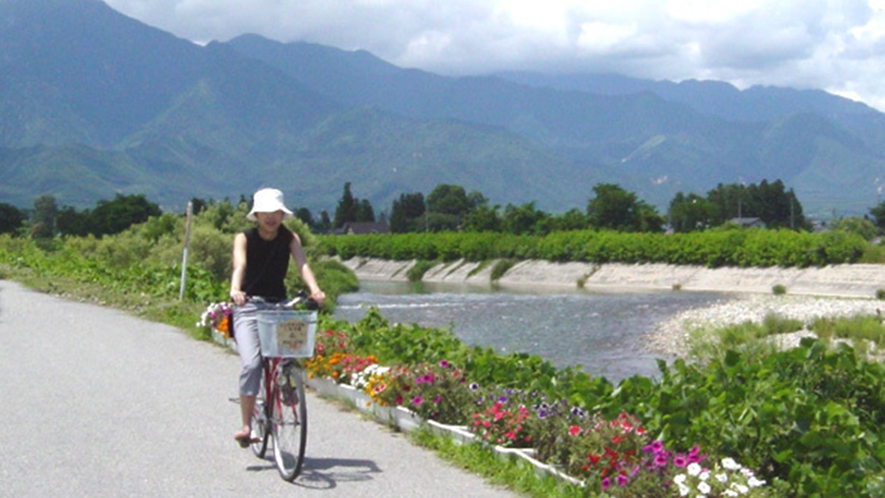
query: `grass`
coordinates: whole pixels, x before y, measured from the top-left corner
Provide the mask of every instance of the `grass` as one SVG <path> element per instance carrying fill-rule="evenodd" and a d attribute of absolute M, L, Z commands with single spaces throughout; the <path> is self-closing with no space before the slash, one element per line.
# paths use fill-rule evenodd
<path fill-rule="evenodd" d="M 490 280 L 495 281 L 499 280 L 506 272 L 516 264 L 516 260 L 508 259 L 502 259 L 495 262 L 490 274 Z"/>
<path fill-rule="evenodd" d="M 767 337 L 799 331 L 805 326 L 801 320 L 787 318 L 770 312 L 764 318 L 762 322 L 758 323 L 749 320 L 736 324 L 728 325 L 718 329 L 697 328 L 690 332 L 689 349 L 691 356 L 703 359 L 721 357 L 724 352 L 730 349 L 739 349 L 752 356 L 770 354 L 775 347 L 772 343 L 760 340 Z"/>
<path fill-rule="evenodd" d="M 411 282 L 418 282 L 422 280 L 425 273 L 436 265 L 436 262 L 432 261 L 426 261 L 422 260 L 416 262 L 406 273 L 407 278 Z"/>
<path fill-rule="evenodd" d="M 489 447 L 477 443 L 460 444 L 449 438 L 436 435 L 426 428 L 420 428 L 409 433 L 410 440 L 419 446 L 432 450 L 441 458 L 457 466 L 479 475 L 494 485 L 502 486 L 529 497 L 542 498 L 575 498 L 589 496 L 583 489 L 550 476 L 539 478 L 534 467 L 526 461 L 509 459 L 498 455 Z"/>
<path fill-rule="evenodd" d="M 878 348 L 882 346 L 885 341 L 885 328 L 880 317 L 876 315 L 856 315 L 845 318 L 817 318 L 809 325 L 809 329 L 815 332 L 821 340 L 832 341 L 836 339 L 845 339 L 851 341 L 857 349 L 867 349 L 860 346 L 864 344 L 873 344 Z"/>

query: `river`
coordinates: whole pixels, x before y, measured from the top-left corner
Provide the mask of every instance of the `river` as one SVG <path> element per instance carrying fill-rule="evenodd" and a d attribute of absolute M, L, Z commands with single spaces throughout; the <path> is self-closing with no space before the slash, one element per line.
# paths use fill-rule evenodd
<path fill-rule="evenodd" d="M 659 377 L 656 358 L 673 361 L 669 358 L 649 352 L 643 345 L 643 335 L 654 328 L 655 324 L 689 308 L 709 305 L 725 298 L 727 294 L 702 292 L 675 292 L 671 291 L 618 293 L 575 290 L 531 291 L 504 290 L 491 287 L 445 284 L 362 281 L 360 292 L 339 296 L 336 307 L 335 318 L 353 321 L 362 318 L 369 307 L 377 307 L 383 316 L 392 322 L 447 328 L 468 345 L 492 346 L 499 353 L 523 352 L 538 355 L 559 367 L 579 365 L 590 375 L 607 377 L 613 383 L 634 375 Z"/>

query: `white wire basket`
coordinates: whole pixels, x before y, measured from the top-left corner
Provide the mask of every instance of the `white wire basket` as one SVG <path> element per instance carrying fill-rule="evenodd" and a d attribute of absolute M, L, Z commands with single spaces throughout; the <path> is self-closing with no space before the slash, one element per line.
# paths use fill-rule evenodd
<path fill-rule="evenodd" d="M 258 329 L 261 353 L 266 357 L 303 358 L 311 357 L 314 353 L 317 316 L 317 311 L 283 310 L 259 310 L 257 314 Z"/>

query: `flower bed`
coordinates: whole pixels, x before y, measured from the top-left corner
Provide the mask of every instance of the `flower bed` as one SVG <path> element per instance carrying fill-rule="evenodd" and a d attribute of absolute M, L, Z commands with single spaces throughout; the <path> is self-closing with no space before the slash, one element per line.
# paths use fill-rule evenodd
<path fill-rule="evenodd" d="M 362 388 L 361 410 L 382 412 L 386 421 L 406 430 L 422 425 L 456 427 L 471 434 L 470 440 L 490 445 L 507 458 L 533 458 L 541 473 L 555 473 L 582 484 L 590 496 L 679 496 L 683 486 L 697 491 L 710 490 L 705 496 L 741 496 L 744 490 L 755 496 L 884 496 L 885 476 L 880 455 L 885 455 L 885 438 L 878 437 L 885 408 L 885 371 L 881 365 L 868 362 L 845 346 L 832 351 L 819 342 L 805 340 L 794 350 L 761 355 L 730 350 L 708 363 L 660 362 L 660 380 L 638 377 L 622 380 L 616 388 L 603 378 L 592 378 L 573 368 L 558 369 L 536 356 L 520 354 L 500 355 L 488 348 L 467 347 L 444 330 L 390 324 L 373 308 L 358 323 L 323 321 L 326 330 L 317 334 L 317 355 L 303 364 L 315 379 L 328 376 L 323 382 Z M 736 456 L 760 474 L 730 470 L 725 462 Z M 701 467 L 695 476 L 687 467 L 694 463 Z M 709 479 L 728 484 L 723 488 Z"/>
<path fill-rule="evenodd" d="M 677 496 L 686 490 L 706 496 L 753 496 L 765 484 L 746 469 L 737 474 L 716 464 L 707 468 L 694 466 L 705 465 L 708 457 L 696 446 L 682 453 L 666 450 L 662 442 L 651 437 L 643 428 L 638 418 L 623 411 L 610 419 L 600 413 L 588 414 L 581 408 L 560 400 L 550 401 L 540 392 L 493 386 L 485 388 L 467 378 L 464 370 L 448 360 L 408 365 L 383 366 L 372 356 L 362 356 L 347 349 L 352 343 L 345 333 L 328 330 L 318 334 L 317 354 L 305 363 L 309 384 L 328 395 L 330 383 L 338 390 L 330 396 L 347 400 L 363 413 L 407 432 L 426 425 L 434 432 L 462 443 L 475 442 L 488 445 L 503 458 L 519 458 L 531 463 L 539 474 L 549 474 L 594 492 L 615 496 Z"/>

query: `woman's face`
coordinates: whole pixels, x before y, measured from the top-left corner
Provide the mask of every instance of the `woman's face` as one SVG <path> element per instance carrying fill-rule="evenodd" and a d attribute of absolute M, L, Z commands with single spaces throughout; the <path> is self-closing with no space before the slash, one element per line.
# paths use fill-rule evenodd
<path fill-rule="evenodd" d="M 283 218 L 283 210 L 279 210 L 274 212 L 256 212 L 255 215 L 259 223 L 259 227 L 268 232 L 275 232 L 279 227 Z"/>

